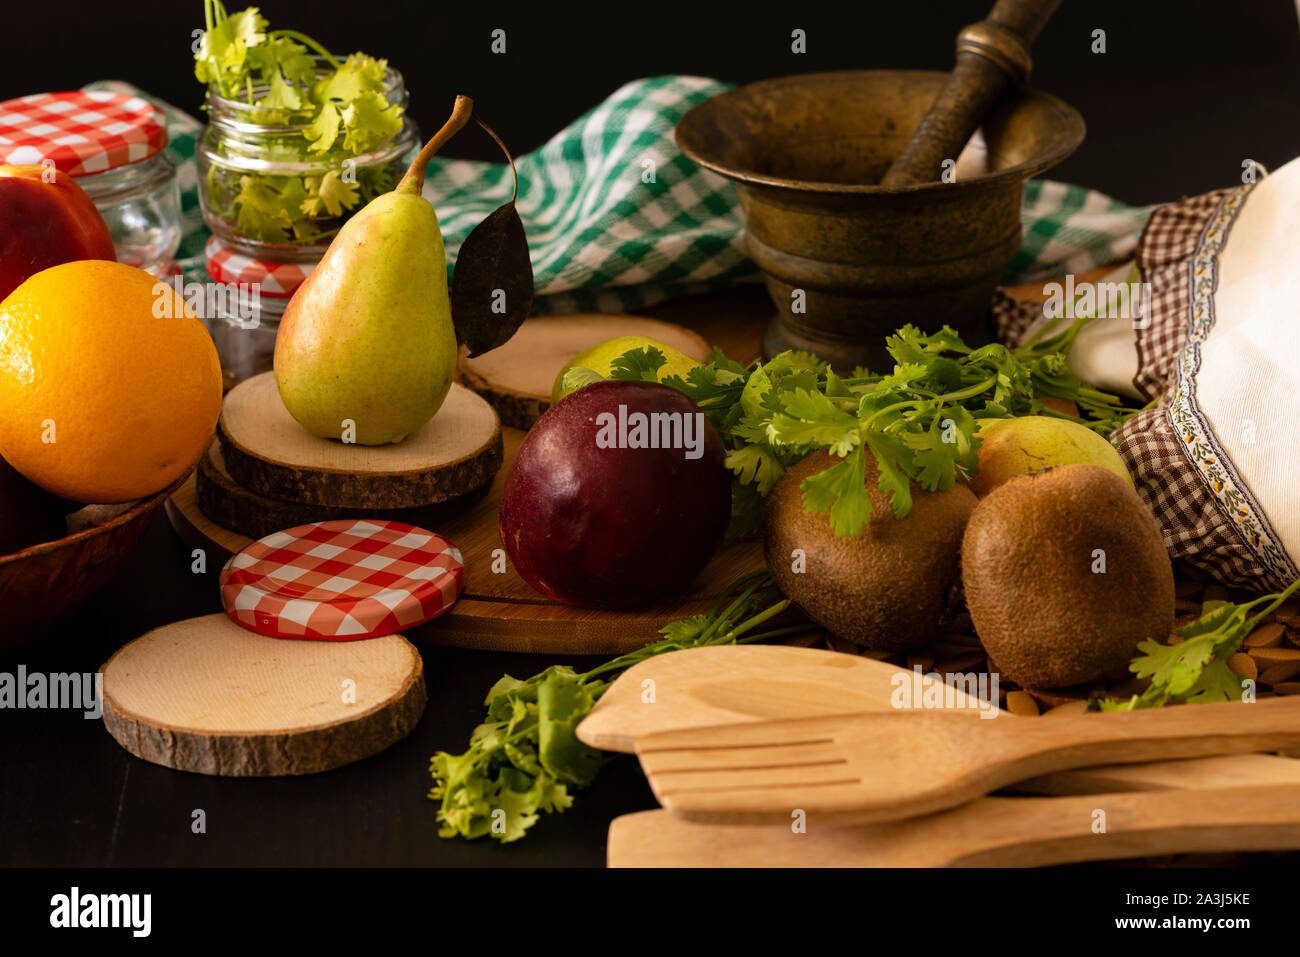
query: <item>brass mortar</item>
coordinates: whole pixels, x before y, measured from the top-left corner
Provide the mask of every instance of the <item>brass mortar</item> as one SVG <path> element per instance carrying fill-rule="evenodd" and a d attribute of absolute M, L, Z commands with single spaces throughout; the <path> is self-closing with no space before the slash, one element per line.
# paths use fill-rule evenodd
<path fill-rule="evenodd" d="M 907 322 L 929 331 L 950 324 L 971 342 L 987 342 L 989 302 L 1003 269 L 1021 244 L 1020 212 L 1025 181 L 1069 156 L 1083 140 L 1085 129 L 1080 113 L 1053 96 L 1023 88 L 1000 100 L 955 164 L 956 181 L 887 187 L 876 185 L 906 143 L 949 76 L 942 72 L 881 70 L 810 74 L 757 82 L 715 97 L 691 109 L 677 124 L 676 140 L 687 157 L 736 182 L 746 223 L 745 250 L 759 267 L 779 313 L 764 337 L 765 356 L 792 348 L 815 352 L 841 370 L 864 364 L 877 370 L 890 364 L 883 350 L 883 338 Z M 798 312 L 798 290 L 803 290 L 804 312 Z"/>

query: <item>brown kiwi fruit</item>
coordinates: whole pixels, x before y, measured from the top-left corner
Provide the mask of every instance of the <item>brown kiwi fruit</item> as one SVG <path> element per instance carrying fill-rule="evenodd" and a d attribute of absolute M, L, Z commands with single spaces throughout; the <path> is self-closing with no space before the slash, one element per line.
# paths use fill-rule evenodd
<path fill-rule="evenodd" d="M 1028 688 L 1056 688 L 1124 676 L 1139 642 L 1149 637 L 1162 641 L 1169 635 L 1173 618 L 1174 590 L 1172 567 L 1158 523 L 1132 487 L 1112 471 L 1092 465 L 1070 464 L 1010 480 L 983 497 L 967 524 L 962 547 L 962 577 L 966 600 L 977 635 L 1006 678 Z"/>
<path fill-rule="evenodd" d="M 839 636 L 865 648 L 878 651 L 898 651 L 917 647 L 932 639 L 958 573 L 961 538 L 967 520 L 978 502 L 974 494 L 960 483 L 942 492 L 929 492 L 912 484 L 913 507 L 905 518 L 895 519 L 891 497 L 878 488 L 879 473 L 871 456 L 867 457 L 866 485 L 872 508 L 872 520 L 858 537 L 835 537 L 827 514 L 814 515 L 804 509 L 801 481 L 838 463 L 839 459 L 818 450 L 788 470 L 770 494 L 764 521 L 765 557 L 778 586 L 814 621 Z M 795 571 L 794 549 L 804 552 L 804 571 Z"/>

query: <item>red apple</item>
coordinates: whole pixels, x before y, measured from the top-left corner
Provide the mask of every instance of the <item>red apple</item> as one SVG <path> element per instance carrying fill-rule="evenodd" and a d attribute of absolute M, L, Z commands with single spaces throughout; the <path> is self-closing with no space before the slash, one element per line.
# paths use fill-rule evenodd
<path fill-rule="evenodd" d="M 726 531 L 730 515 L 730 480 L 720 436 L 694 403 L 676 390 L 658 383 L 611 381 L 589 385 L 569 395 L 546 412 L 524 438 L 504 487 L 499 514 L 500 534 L 509 557 L 522 577 L 543 595 L 572 606 L 612 608 L 635 606 L 682 594 L 705 567 Z"/>
<path fill-rule="evenodd" d="M 68 174 L 40 165 L 0 165 L 0 301 L 28 277 L 48 267 L 76 260 L 95 259 L 116 260 L 116 254 L 108 227 L 93 202 Z"/>

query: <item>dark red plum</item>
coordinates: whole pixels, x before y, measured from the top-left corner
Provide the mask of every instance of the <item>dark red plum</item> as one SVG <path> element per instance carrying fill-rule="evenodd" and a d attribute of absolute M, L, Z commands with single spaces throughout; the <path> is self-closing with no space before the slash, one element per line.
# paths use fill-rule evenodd
<path fill-rule="evenodd" d="M 540 593 L 559 602 L 583 607 L 616 608 L 640 605 L 683 594 L 709 561 L 728 527 L 730 508 L 730 480 L 719 435 L 693 402 L 672 388 L 655 383 L 610 381 L 591 384 L 569 395 L 546 412 L 525 437 L 506 480 L 500 505 L 499 526 L 505 549 L 521 576 Z"/>

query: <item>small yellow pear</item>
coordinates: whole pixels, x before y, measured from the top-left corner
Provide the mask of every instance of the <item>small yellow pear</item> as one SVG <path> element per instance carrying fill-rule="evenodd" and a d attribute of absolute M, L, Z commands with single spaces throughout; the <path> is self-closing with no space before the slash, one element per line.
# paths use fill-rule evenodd
<path fill-rule="evenodd" d="M 438 148 L 467 122 L 473 103 L 459 96 L 451 119 L 423 149 L 395 190 L 371 201 L 340 229 L 321 261 L 293 295 L 279 326 L 274 355 L 274 371 L 281 399 L 296 421 L 315 435 L 373 446 L 399 442 L 432 419 L 445 399 L 455 374 L 458 346 L 451 315 L 443 241 L 434 208 L 421 194 L 427 163 Z"/>

